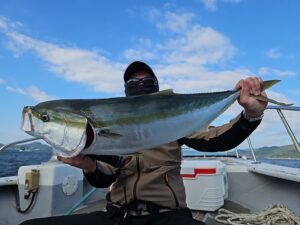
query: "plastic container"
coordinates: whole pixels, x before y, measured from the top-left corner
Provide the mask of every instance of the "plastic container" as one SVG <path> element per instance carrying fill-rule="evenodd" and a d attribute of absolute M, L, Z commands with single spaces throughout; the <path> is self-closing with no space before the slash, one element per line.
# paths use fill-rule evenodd
<path fill-rule="evenodd" d="M 28 174 L 33 170 L 38 170 L 39 172 L 38 191 L 33 205 L 30 211 L 31 215 L 40 217 L 47 216 L 51 216 L 61 214 L 61 212 L 65 212 L 81 198 L 83 191 L 83 174 L 81 170 L 77 168 L 61 163 L 44 163 L 40 165 L 36 165 L 24 166 L 20 167 L 18 171 L 18 184 L 20 204 L 21 209 L 24 209 L 30 204 L 31 198 L 27 199 L 23 197 L 28 193 L 26 189 L 27 184 Z"/>
<path fill-rule="evenodd" d="M 224 205 L 224 201 L 228 196 L 228 189 L 227 174 L 225 168 L 225 164 L 218 160 L 183 160 L 181 167 L 181 174 L 185 186 L 186 194 L 186 199 L 188 207 L 193 210 L 211 211 L 215 211 Z"/>

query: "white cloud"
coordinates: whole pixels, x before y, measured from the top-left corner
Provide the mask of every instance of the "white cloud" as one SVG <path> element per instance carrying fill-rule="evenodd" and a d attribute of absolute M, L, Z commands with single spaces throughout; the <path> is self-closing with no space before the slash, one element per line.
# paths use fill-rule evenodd
<path fill-rule="evenodd" d="M 268 75 L 270 72 L 270 68 L 268 67 L 262 67 L 258 69 L 258 74 L 261 76 Z"/>
<path fill-rule="evenodd" d="M 223 2 L 228 3 L 236 4 L 241 2 L 243 0 L 222 0 Z"/>
<path fill-rule="evenodd" d="M 17 22 L 10 21 L 10 20 L 2 16 L 0 16 L 0 29 L 3 30 L 7 31 L 13 29 L 17 29 L 21 27 L 23 27 L 23 25 L 21 23 Z"/>
<path fill-rule="evenodd" d="M 153 43 L 146 45 L 138 45 L 134 48 L 130 48 L 124 51 L 124 56 L 139 59 L 139 58 L 156 60 L 167 64 L 184 64 L 185 67 L 194 67 L 194 65 L 200 65 L 205 66 L 209 64 L 220 64 L 231 59 L 236 54 L 236 48 L 231 44 L 229 39 L 226 36 L 210 27 L 201 26 L 193 21 L 194 14 L 188 13 L 178 13 L 162 12 L 158 10 L 150 10 L 149 13 L 151 18 L 156 18 L 150 20 L 155 26 L 164 31 L 168 30 L 168 32 L 164 32 L 166 39 L 160 42 Z"/>
<path fill-rule="evenodd" d="M 194 27 L 187 31 L 183 33 L 181 37 L 168 40 L 166 44 L 159 47 L 167 52 L 167 59 L 169 63 L 182 63 L 203 65 L 208 64 L 217 64 L 221 61 L 227 60 L 233 57 L 235 53 L 235 48 L 231 44 L 229 40 L 223 35 L 215 30 L 209 27 L 202 27 L 195 25 Z"/>
<path fill-rule="evenodd" d="M 1 79 L 0 80 L 0 85 L 5 83 L 5 81 Z"/>
<path fill-rule="evenodd" d="M 38 102 L 41 102 L 51 100 L 55 98 L 52 97 L 47 95 L 44 91 L 40 90 L 36 87 L 35 86 L 31 86 L 26 89 L 26 90 L 29 96 L 30 96 Z"/>
<path fill-rule="evenodd" d="M 156 73 L 159 74 L 161 89 L 170 88 L 174 88 L 178 92 L 186 93 L 208 91 L 225 90 L 232 89 L 235 85 L 237 81 L 248 76 L 252 75 L 251 71 L 241 68 L 233 70 L 215 71 L 206 70 L 206 66 L 212 64 L 218 64 L 222 61 L 230 60 L 234 55 L 236 50 L 227 37 L 210 27 L 203 27 L 197 24 L 192 21 L 193 15 L 188 13 L 178 14 L 168 12 L 164 14 L 156 10 L 155 13 L 162 15 L 166 15 L 159 23 L 169 27 L 171 32 L 176 32 L 176 38 L 170 38 L 161 43 L 154 44 L 149 38 L 141 38 L 136 40 L 140 48 L 130 48 L 125 51 L 125 54 L 132 59 L 156 59 L 162 63 L 153 66 Z M 36 54 L 46 62 L 49 70 L 68 81 L 73 81 L 85 84 L 92 87 L 97 91 L 112 93 L 120 92 L 122 88 L 122 69 L 126 67 L 119 63 L 112 62 L 95 51 L 89 51 L 74 47 L 65 47 L 50 43 L 38 40 L 12 30 L 5 32 L 9 38 L 14 49 L 22 51 L 30 51 Z M 266 67 L 261 69 L 261 73 L 272 71 L 282 75 L 282 71 L 271 69 Z M 172 18 L 181 22 L 169 23 Z M 177 27 L 181 27 L 183 29 L 180 33 Z"/>
<path fill-rule="evenodd" d="M 135 45 L 138 49 L 139 50 L 131 48 L 127 49 L 123 52 L 123 55 L 130 60 L 135 59 L 139 59 L 150 60 L 156 58 L 155 53 L 153 52 L 148 51 L 147 49 L 152 49 L 153 47 L 152 41 L 150 39 L 146 38 L 144 38 L 134 39 Z"/>
<path fill-rule="evenodd" d="M 48 95 L 43 91 L 34 86 L 30 86 L 30 87 L 24 89 L 22 88 L 14 88 L 10 86 L 7 86 L 6 89 L 7 90 L 14 93 L 23 95 L 28 96 L 35 100 L 35 101 L 40 102 L 51 100 L 52 100 L 55 98 Z"/>
<path fill-rule="evenodd" d="M 292 71 L 284 71 L 276 69 L 273 70 L 273 71 L 275 75 L 279 76 L 280 77 L 292 77 L 296 76 L 296 73 Z"/>
<path fill-rule="evenodd" d="M 282 57 L 282 55 L 279 48 L 275 47 L 277 48 L 272 48 L 268 50 L 266 54 L 268 58 L 274 59 L 278 59 Z"/>
<path fill-rule="evenodd" d="M 192 21 L 193 15 L 188 13 L 178 14 L 168 12 L 162 13 L 164 20 L 160 20 L 160 24 L 170 28 L 170 32 L 176 31 L 176 38 L 171 38 L 159 43 L 153 44 L 151 40 L 147 38 L 141 38 L 137 40 L 138 48 L 130 48 L 125 50 L 124 54 L 131 59 L 153 59 L 158 60 L 163 63 L 152 67 L 158 70 L 163 78 L 161 84 L 162 87 L 167 86 L 166 82 L 180 91 L 203 90 L 207 90 L 208 88 L 221 89 L 230 79 L 230 84 L 234 83 L 233 80 L 242 77 L 235 71 L 210 72 L 205 69 L 205 65 L 216 64 L 229 60 L 235 55 L 235 49 L 227 37 L 210 27 L 202 27 Z M 18 55 L 24 52 L 31 52 L 37 55 L 46 62 L 47 68 L 58 76 L 68 81 L 78 82 L 89 86 L 98 91 L 110 93 L 119 93 L 123 88 L 122 79 L 122 75 L 125 65 L 111 61 L 105 57 L 94 51 L 90 51 L 74 47 L 66 47 L 32 38 L 13 29 L 3 31 L 9 37 L 10 43 L 10 49 Z M 186 77 L 190 80 L 183 80 L 182 77 Z M 186 29 L 179 32 L 179 28 Z M 176 22 L 170 23 L 173 18 Z"/>
<path fill-rule="evenodd" d="M 169 88 L 173 88 L 176 92 L 185 93 L 209 92 L 214 91 L 232 90 L 237 82 L 241 79 L 246 77 L 248 73 L 244 70 L 228 71 L 208 71 L 204 69 L 199 66 L 189 66 L 172 64 L 166 67 L 162 67 L 157 69 L 158 72 L 162 81 L 162 89 Z M 173 74 L 177 77 L 174 79 L 169 74 Z"/>
<path fill-rule="evenodd" d="M 111 93 L 120 91 L 122 86 L 122 73 L 121 69 L 123 65 L 111 62 L 97 52 L 84 50 L 74 47 L 64 47 L 50 43 L 34 39 L 28 36 L 15 32 L 10 32 L 6 34 L 11 38 L 11 45 L 16 49 L 23 51 L 25 50 L 34 52 L 46 62 L 49 70 L 68 81 L 73 81 L 89 85 L 95 90 L 98 91 Z"/>
<path fill-rule="evenodd" d="M 270 75 L 275 76 L 273 75 L 280 77 L 293 77 L 297 75 L 296 72 L 288 70 L 282 70 L 266 67 L 262 67 L 258 69 L 258 74 L 261 76 Z"/>
<path fill-rule="evenodd" d="M 217 9 L 217 0 L 201 0 L 202 3 L 207 10 L 212 11 L 216 11 Z"/>
<path fill-rule="evenodd" d="M 17 27 L 21 27 L 20 23 L 13 22 L 0 16 L 0 29 L 9 39 L 6 47 L 12 51 L 17 57 L 21 56 L 24 52 L 31 52 L 38 55 L 46 64 L 48 69 L 67 81 L 79 82 L 80 83 L 85 84 L 91 87 L 96 91 L 110 93 L 115 93 L 119 92 L 123 89 L 122 78 L 123 71 L 121 70 L 126 67 L 120 63 L 112 62 L 102 55 L 95 51 L 89 51 L 75 47 L 66 47 L 32 38 L 17 31 Z"/>
<path fill-rule="evenodd" d="M 147 51 L 138 50 L 134 49 L 126 49 L 123 54 L 127 59 L 137 59 L 150 60 L 156 58 L 155 54 Z"/>
<path fill-rule="evenodd" d="M 168 30 L 174 32 L 182 32 L 187 29 L 190 25 L 191 21 L 194 16 L 194 14 L 190 13 L 180 13 L 180 14 L 168 11 L 164 13 L 158 10 L 150 10 L 148 13 L 150 20 L 156 24 L 156 27 L 162 30 Z"/>
<path fill-rule="evenodd" d="M 213 12 L 217 10 L 218 6 L 218 4 L 222 2 L 223 3 L 237 4 L 241 2 L 243 0 L 201 0 L 201 2 L 207 10 L 211 11 Z"/>
<path fill-rule="evenodd" d="M 10 86 L 7 86 L 6 89 L 8 91 L 18 94 L 26 95 L 26 91 L 25 91 L 21 88 L 14 88 Z"/>

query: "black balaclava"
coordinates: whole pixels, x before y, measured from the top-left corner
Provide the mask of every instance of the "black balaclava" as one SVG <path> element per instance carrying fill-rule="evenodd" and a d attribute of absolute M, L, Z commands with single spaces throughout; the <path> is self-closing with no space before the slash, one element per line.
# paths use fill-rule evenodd
<path fill-rule="evenodd" d="M 124 76 L 124 82 L 125 82 L 131 78 L 132 74 L 136 73 L 137 72 L 146 72 L 154 78 L 156 82 L 155 83 L 150 85 L 142 82 L 138 85 L 132 86 L 129 87 L 125 85 L 125 92 L 126 96 L 133 96 L 147 94 L 153 93 L 159 91 L 159 86 L 157 78 L 154 73 L 152 69 L 146 64 L 140 61 L 135 61 L 129 65 L 125 71 Z"/>

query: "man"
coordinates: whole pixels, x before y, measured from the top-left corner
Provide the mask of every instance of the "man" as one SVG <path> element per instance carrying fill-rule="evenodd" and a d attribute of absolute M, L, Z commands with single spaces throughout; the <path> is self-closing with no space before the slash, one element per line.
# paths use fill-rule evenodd
<path fill-rule="evenodd" d="M 86 223 L 90 225 L 102 225 L 121 224 L 125 225 L 146 224 L 150 225 L 183 224 L 188 225 L 205 224 L 193 219 L 190 211 L 187 207 L 185 200 L 185 192 L 183 182 L 180 175 L 181 153 L 181 145 L 186 145 L 197 150 L 206 151 L 225 151 L 234 148 L 249 136 L 260 123 L 267 104 L 250 97 L 250 94 L 267 96 L 262 90 L 262 80 L 258 78 L 248 78 L 238 82 L 235 88 L 241 91 L 239 103 L 245 110 L 229 123 L 218 127 L 213 127 L 205 132 L 198 132 L 166 144 L 144 151 L 140 155 L 117 157 L 118 156 L 93 158 L 89 156 L 80 155 L 73 158 L 57 157 L 60 161 L 82 169 L 87 180 L 95 187 L 111 187 L 107 196 L 108 202 L 106 212 L 96 212 L 89 214 L 54 217 L 50 218 L 32 220 L 22 223 L 22 225 L 33 225 L 37 224 L 50 225 L 77 225 Z M 125 91 L 126 96 L 133 96 L 153 93 L 159 91 L 159 84 L 156 76 L 151 68 L 143 62 L 135 61 L 128 66 L 124 73 Z"/>

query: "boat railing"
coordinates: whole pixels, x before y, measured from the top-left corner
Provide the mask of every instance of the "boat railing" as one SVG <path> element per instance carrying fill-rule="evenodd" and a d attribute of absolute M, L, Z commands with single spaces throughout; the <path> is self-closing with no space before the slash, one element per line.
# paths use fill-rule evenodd
<path fill-rule="evenodd" d="M 300 111 L 300 107 L 294 106 L 269 106 L 268 105 L 267 110 L 276 110 L 290 137 L 294 146 L 300 155 L 300 148 L 299 143 L 295 135 L 282 111 L 284 110 L 291 111 Z M 254 149 L 250 137 L 248 137 L 247 140 L 249 148 L 250 148 L 253 159 L 255 162 L 257 161 Z M 238 151 L 236 148 L 236 157 L 239 158 Z"/>
<path fill-rule="evenodd" d="M 0 147 L 0 151 L 4 150 L 9 147 L 16 145 L 25 143 L 35 141 L 41 139 L 39 138 L 28 138 L 30 139 L 26 139 L 22 140 L 9 143 L 4 145 Z"/>

